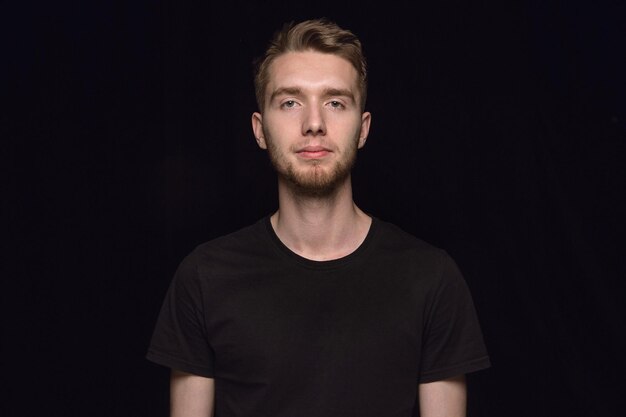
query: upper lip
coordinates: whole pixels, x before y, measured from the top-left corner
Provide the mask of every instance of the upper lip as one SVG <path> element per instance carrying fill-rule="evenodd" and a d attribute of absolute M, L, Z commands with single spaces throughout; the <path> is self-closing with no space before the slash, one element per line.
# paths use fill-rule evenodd
<path fill-rule="evenodd" d="M 297 150 L 298 153 L 303 152 L 313 152 L 330 151 L 329 149 L 322 146 L 306 146 Z"/>

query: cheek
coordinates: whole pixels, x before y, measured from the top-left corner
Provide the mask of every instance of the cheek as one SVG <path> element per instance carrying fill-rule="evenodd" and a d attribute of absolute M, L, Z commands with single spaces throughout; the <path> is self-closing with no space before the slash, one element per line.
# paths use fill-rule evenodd
<path fill-rule="evenodd" d="M 337 126 L 341 126 L 343 130 L 360 130 L 361 124 L 361 118 L 360 114 L 356 114 L 334 113 L 330 113 L 327 117 L 327 122 L 332 123 Z"/>
<path fill-rule="evenodd" d="M 291 112 L 279 115 L 274 115 L 264 118 L 263 131 L 268 133 L 274 137 L 276 137 L 287 132 L 291 132 L 295 130 L 299 130 L 300 126 L 300 122 L 299 117 L 295 112 Z"/>
<path fill-rule="evenodd" d="M 345 136 L 354 137 L 357 142 L 361 131 L 361 122 L 360 118 L 355 118 L 348 121 L 344 120 L 341 125 L 341 128 Z"/>

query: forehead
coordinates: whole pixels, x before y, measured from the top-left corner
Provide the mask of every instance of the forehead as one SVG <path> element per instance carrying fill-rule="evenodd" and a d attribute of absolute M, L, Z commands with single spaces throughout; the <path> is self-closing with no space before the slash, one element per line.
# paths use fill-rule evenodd
<path fill-rule="evenodd" d="M 356 96 L 357 91 L 358 75 L 356 70 L 349 61 L 337 55 L 312 51 L 288 52 L 277 57 L 269 66 L 269 76 L 266 94 L 270 94 L 277 89 L 287 87 L 318 88 L 339 88 L 352 90 Z"/>

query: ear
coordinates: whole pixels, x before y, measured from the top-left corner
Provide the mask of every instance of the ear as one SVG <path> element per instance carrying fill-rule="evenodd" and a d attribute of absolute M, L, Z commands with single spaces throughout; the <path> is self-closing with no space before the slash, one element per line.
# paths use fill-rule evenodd
<path fill-rule="evenodd" d="M 361 117 L 361 129 L 359 137 L 358 145 L 358 149 L 360 149 L 364 146 L 368 136 L 371 122 L 371 112 L 364 112 Z"/>
<path fill-rule="evenodd" d="M 253 132 L 257 142 L 258 146 L 262 149 L 267 149 L 267 146 L 264 135 L 263 130 L 262 114 L 258 113 L 259 112 L 254 112 L 251 119 Z"/>

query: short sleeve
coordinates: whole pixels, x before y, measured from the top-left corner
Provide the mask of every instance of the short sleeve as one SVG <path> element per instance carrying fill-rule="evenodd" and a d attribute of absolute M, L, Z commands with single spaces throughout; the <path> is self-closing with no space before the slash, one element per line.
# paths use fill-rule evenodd
<path fill-rule="evenodd" d="M 193 253 L 183 260 L 177 270 L 164 300 L 150 344 L 146 358 L 158 364 L 182 371 L 205 377 L 214 377 L 214 354 L 209 344 L 205 326 L 201 287 L 199 281 L 196 257 Z"/>
<path fill-rule="evenodd" d="M 440 272 L 440 278 L 436 283 L 431 294 L 424 333 L 419 383 L 423 383 L 436 381 L 486 368 L 491 365 L 484 343 L 476 311 L 468 288 L 456 264 L 448 254 L 443 251 Z"/>

